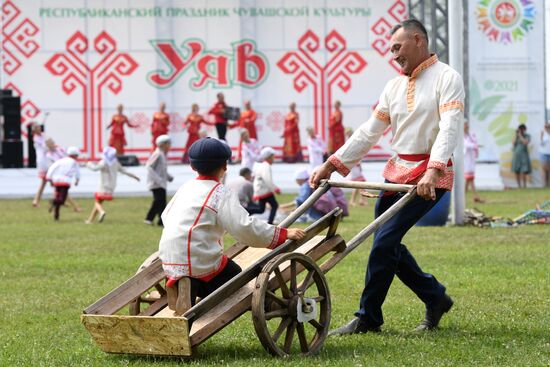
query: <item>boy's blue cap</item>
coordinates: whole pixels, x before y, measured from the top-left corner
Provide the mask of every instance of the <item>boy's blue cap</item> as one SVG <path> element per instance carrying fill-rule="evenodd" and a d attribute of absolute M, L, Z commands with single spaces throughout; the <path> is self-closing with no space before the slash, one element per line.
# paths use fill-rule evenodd
<path fill-rule="evenodd" d="M 229 146 L 225 143 L 216 139 L 208 137 L 197 140 L 191 146 L 188 153 L 191 165 L 199 171 L 208 171 L 216 168 L 224 164 L 228 160 L 230 159 L 232 152 Z"/>

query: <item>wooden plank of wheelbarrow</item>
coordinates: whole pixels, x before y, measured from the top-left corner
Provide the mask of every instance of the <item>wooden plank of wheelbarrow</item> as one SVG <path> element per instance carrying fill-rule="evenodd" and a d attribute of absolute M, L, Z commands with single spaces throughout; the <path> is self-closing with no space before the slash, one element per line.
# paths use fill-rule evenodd
<path fill-rule="evenodd" d="M 188 321 L 182 317 L 166 319 L 154 317 L 111 315 L 82 315 L 82 322 L 98 345 L 104 352 L 111 353 L 175 356 L 192 356 L 192 350 L 188 334 Z"/>
<path fill-rule="evenodd" d="M 84 314 L 96 314 L 109 315 L 113 314 L 135 299 L 164 278 L 164 272 L 162 268 L 160 259 L 157 258 L 148 266 L 133 276 L 121 285 L 113 290 L 90 306 L 84 310 Z"/>
<path fill-rule="evenodd" d="M 251 309 L 252 294 L 255 288 L 256 279 L 254 279 L 211 309 L 205 314 L 197 319 L 191 326 L 190 337 L 192 348 L 200 344 L 247 311 Z M 340 246 L 345 241 L 338 235 L 327 240 L 322 236 L 317 236 L 298 248 L 293 252 L 303 253 L 311 257 L 315 261 L 321 258 L 329 252 Z M 282 268 L 283 277 L 288 277 L 289 272 Z"/>

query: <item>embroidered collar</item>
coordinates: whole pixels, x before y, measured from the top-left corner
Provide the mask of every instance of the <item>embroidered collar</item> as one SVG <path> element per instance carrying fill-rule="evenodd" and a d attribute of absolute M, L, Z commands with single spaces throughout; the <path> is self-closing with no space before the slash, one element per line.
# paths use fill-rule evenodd
<path fill-rule="evenodd" d="M 212 176 L 202 175 L 198 175 L 196 179 L 199 180 L 210 180 L 218 182 L 220 181 L 216 178 Z"/>
<path fill-rule="evenodd" d="M 414 78 L 418 76 L 421 72 L 438 62 L 438 58 L 436 54 L 432 54 L 431 56 L 416 67 L 411 74 L 410 78 Z"/>

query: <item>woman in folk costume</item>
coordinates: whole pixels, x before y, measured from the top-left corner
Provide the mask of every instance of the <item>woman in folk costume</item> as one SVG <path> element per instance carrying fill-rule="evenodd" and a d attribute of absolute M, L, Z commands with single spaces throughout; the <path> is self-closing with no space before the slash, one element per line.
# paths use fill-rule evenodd
<path fill-rule="evenodd" d="M 308 145 L 309 163 L 310 169 L 313 169 L 322 164 L 323 164 L 325 156 L 327 152 L 326 145 L 320 135 L 315 134 L 314 128 L 310 126 L 306 129 L 309 136 L 308 141 Z"/>
<path fill-rule="evenodd" d="M 352 181 L 365 182 L 366 180 L 362 172 L 361 162 L 351 168 L 350 173 L 345 177 Z M 358 204 L 363 207 L 366 203 L 366 202 L 361 194 L 361 189 L 354 189 L 351 196 L 349 204 L 352 206 L 356 206 Z M 345 130 L 345 134 L 348 140 L 353 134 L 353 129 L 348 128 Z"/>
<path fill-rule="evenodd" d="M 198 104 L 193 104 L 191 113 L 187 117 L 184 125 L 187 129 L 188 134 L 188 138 L 185 149 L 184 155 L 182 161 L 184 163 L 189 163 L 189 159 L 188 152 L 193 143 L 200 139 L 199 132 L 202 124 L 215 125 L 204 120 L 203 116 L 198 113 L 199 109 Z"/>
<path fill-rule="evenodd" d="M 484 201 L 477 194 L 474 182 L 475 178 L 475 167 L 479 152 L 479 146 L 475 134 L 469 131 L 469 125 L 468 121 L 464 121 L 464 170 L 465 186 L 465 190 L 467 193 L 470 186 L 471 186 L 474 197 L 474 202 L 484 203 Z"/>
<path fill-rule="evenodd" d="M 36 154 L 36 165 L 38 172 L 38 176 L 40 179 L 40 185 L 38 190 L 33 200 L 32 205 L 34 207 L 38 207 L 40 201 L 43 193 L 43 191 L 47 182 L 46 178 L 46 174 L 49 166 L 48 161 L 46 155 L 47 149 L 46 142 L 47 138 L 42 131 L 42 126 L 36 123 L 32 123 L 32 133 L 33 143 Z"/>
<path fill-rule="evenodd" d="M 151 124 L 152 141 L 153 151 L 156 147 L 156 140 L 159 136 L 168 134 L 169 127 L 170 123 L 170 116 L 165 111 L 166 105 L 163 101 L 159 107 L 159 111 L 154 113 L 152 125 Z"/>
<path fill-rule="evenodd" d="M 271 166 L 274 159 L 275 151 L 270 147 L 266 147 L 262 149 L 260 156 L 260 164 L 255 165 L 254 170 L 254 180 L 253 184 L 254 192 L 253 200 L 259 202 L 259 215 L 265 211 L 266 203 L 270 203 L 271 209 L 269 216 L 268 223 L 272 224 L 275 218 L 278 207 L 278 203 L 275 197 L 275 194 L 280 194 L 280 189 L 273 183 Z"/>
<path fill-rule="evenodd" d="M 102 154 L 102 159 L 96 164 L 92 162 L 87 162 L 87 167 L 93 171 L 100 171 L 100 181 L 98 190 L 95 194 L 95 203 L 89 217 L 84 223 L 91 224 L 99 213 L 99 223 L 103 222 L 106 214 L 102 205 L 103 201 L 113 201 L 113 195 L 117 182 L 117 176 L 118 172 L 122 173 L 138 181 L 141 181 L 138 177 L 126 170 L 118 161 L 116 154 L 116 149 L 112 147 L 105 147 Z"/>
<path fill-rule="evenodd" d="M 249 130 L 248 131 L 251 139 L 257 140 L 257 132 L 255 124 L 257 118 L 257 114 L 251 107 L 251 102 L 247 100 L 244 104 L 245 110 L 241 113 L 238 121 L 230 125 L 230 128 L 240 127 L 238 128 L 243 129 Z"/>
<path fill-rule="evenodd" d="M 76 187 L 78 185 L 80 177 L 80 171 L 77 159 L 80 153 L 78 148 L 74 147 L 68 147 L 67 152 L 68 156 L 60 159 L 53 163 L 49 168 L 46 175 L 47 180 L 51 182 L 55 189 L 55 195 L 50 207 L 49 211 L 54 210 L 54 220 L 59 220 L 60 208 L 64 204 L 67 199 L 69 190 L 74 178 Z"/>
<path fill-rule="evenodd" d="M 345 142 L 345 130 L 343 124 L 343 115 L 341 111 L 341 102 L 337 100 L 334 104 L 334 109 L 331 113 L 329 122 L 329 126 L 328 130 L 329 134 L 328 145 L 328 150 L 329 154 L 332 154 L 338 150 Z"/>
<path fill-rule="evenodd" d="M 108 145 L 114 147 L 117 151 L 117 155 L 124 155 L 124 147 L 127 143 L 125 136 L 124 126 L 125 124 L 132 128 L 137 127 L 129 123 L 128 117 L 123 114 L 123 105 L 120 103 L 117 107 L 117 113 L 112 118 L 111 123 L 107 127 L 107 129 L 111 129 L 111 133 Z"/>
<path fill-rule="evenodd" d="M 258 160 L 261 152 L 261 147 L 257 140 L 250 138 L 249 131 L 245 129 L 241 129 L 241 143 L 242 141 L 241 150 L 241 167 L 245 167 L 250 169 L 252 171 L 255 164 Z"/>
<path fill-rule="evenodd" d="M 283 161 L 289 163 L 302 162 L 303 158 L 300 138 L 299 123 L 299 115 L 296 111 L 296 105 L 294 102 L 289 105 L 290 110 L 285 119 L 285 124 L 283 136 L 284 140 L 283 149 Z"/>
<path fill-rule="evenodd" d="M 231 149 L 220 141 L 210 138 L 204 138 L 194 143 L 189 150 L 191 166 L 198 174 L 197 178 L 189 181 L 179 188 L 162 215 L 164 227 L 159 246 L 159 255 L 167 280 L 166 286 L 171 287 L 182 277 L 186 276 L 191 278 L 191 303 L 195 304 L 196 297 L 204 298 L 242 271 L 239 265 L 223 254 L 223 236 L 226 231 L 233 236 L 241 243 L 248 246 L 274 248 L 284 243 L 287 239 L 298 240 L 306 236 L 302 229 L 285 229 L 270 225 L 254 217 L 250 217 L 240 203 L 237 194 L 228 189 L 220 182 L 227 170 L 227 162 L 231 155 Z"/>

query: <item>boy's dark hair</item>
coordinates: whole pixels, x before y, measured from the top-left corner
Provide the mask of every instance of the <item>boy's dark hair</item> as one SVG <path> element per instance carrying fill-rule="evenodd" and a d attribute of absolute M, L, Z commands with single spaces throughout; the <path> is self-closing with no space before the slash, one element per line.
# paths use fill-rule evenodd
<path fill-rule="evenodd" d="M 249 168 L 245 167 L 243 168 L 241 168 L 239 172 L 239 175 L 243 177 L 247 175 L 251 174 L 251 170 Z"/>
<path fill-rule="evenodd" d="M 402 28 L 407 31 L 412 30 L 418 31 L 419 32 L 423 35 L 425 39 L 427 44 L 429 44 L 429 40 L 427 31 L 423 24 L 419 21 L 411 18 L 403 21 L 395 26 L 391 29 L 390 34 L 392 35 L 400 29 Z"/>
<path fill-rule="evenodd" d="M 204 166 L 206 165 L 200 165 L 200 167 L 198 167 L 192 163 L 191 162 L 191 167 L 197 171 L 200 175 L 205 176 L 214 176 L 214 175 L 218 170 L 221 167 L 225 164 L 225 162 L 223 163 L 209 166 L 211 165 Z"/>

